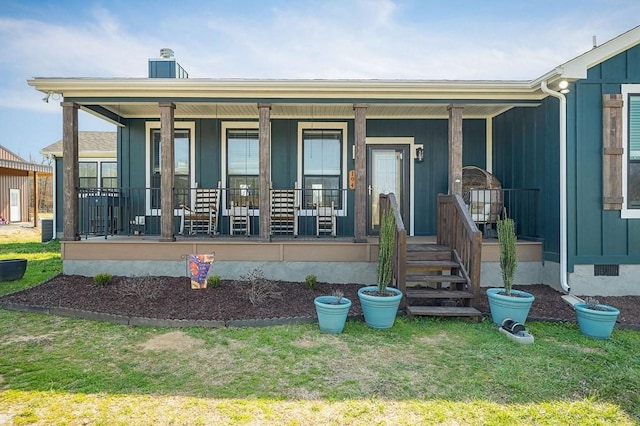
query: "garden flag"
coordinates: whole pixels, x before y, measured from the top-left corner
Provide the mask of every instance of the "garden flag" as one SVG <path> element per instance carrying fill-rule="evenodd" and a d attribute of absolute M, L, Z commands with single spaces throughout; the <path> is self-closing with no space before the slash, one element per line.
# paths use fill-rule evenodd
<path fill-rule="evenodd" d="M 201 255 L 191 254 L 189 258 L 189 269 L 191 277 L 191 285 L 192 289 L 199 289 L 206 288 L 207 282 L 207 275 L 209 271 L 211 263 L 214 261 L 214 254 L 209 254 Z"/>

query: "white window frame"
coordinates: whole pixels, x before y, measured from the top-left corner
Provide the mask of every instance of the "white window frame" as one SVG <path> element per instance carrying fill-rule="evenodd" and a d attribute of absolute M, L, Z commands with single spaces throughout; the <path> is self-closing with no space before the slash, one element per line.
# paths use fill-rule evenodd
<path fill-rule="evenodd" d="M 118 163 L 117 158 L 113 157 L 109 158 L 110 157 L 80 157 L 77 163 L 97 163 L 97 184 L 96 189 L 102 189 L 102 168 L 101 166 L 103 162 L 108 163 Z"/>
<path fill-rule="evenodd" d="M 636 95 L 640 96 L 640 84 L 621 84 L 623 102 L 622 125 L 623 153 L 622 156 L 622 190 L 623 200 L 621 214 L 621 218 L 626 219 L 640 219 L 640 209 L 632 208 L 628 208 L 628 185 L 629 149 L 628 131 L 629 101 L 630 95 Z"/>
<path fill-rule="evenodd" d="M 145 174 L 146 172 L 145 182 L 146 194 L 145 198 L 146 216 L 161 216 L 161 208 L 155 209 L 151 208 L 151 156 L 151 130 L 161 129 L 160 121 L 147 121 L 145 124 Z M 195 187 L 195 122 L 187 122 L 179 121 L 174 123 L 174 130 L 189 130 L 190 139 L 189 142 L 190 159 L 189 163 L 190 171 L 190 188 Z M 174 209 L 174 216 L 180 216 L 182 213 L 182 209 Z"/>
<path fill-rule="evenodd" d="M 248 130 L 259 129 L 259 122 L 255 121 L 240 121 L 238 122 L 222 122 L 221 127 L 221 164 L 221 170 L 222 188 L 227 189 L 227 130 Z M 227 196 L 221 196 L 221 210 L 223 216 L 229 216 L 229 208 L 226 204 Z M 259 216 L 259 208 L 249 209 L 249 216 Z"/>
<path fill-rule="evenodd" d="M 342 150 L 341 156 L 342 158 L 341 171 L 342 177 L 341 188 L 342 208 L 336 211 L 336 216 L 347 216 L 347 191 L 345 190 L 348 186 L 347 155 L 347 143 L 348 145 L 347 134 L 348 126 L 347 122 L 298 122 L 298 128 L 297 179 L 302 190 L 304 170 L 303 169 L 303 134 L 304 130 L 322 129 L 333 130 L 342 130 L 342 138 L 341 142 Z M 300 216 L 311 216 L 315 214 L 314 209 L 300 208 Z"/>

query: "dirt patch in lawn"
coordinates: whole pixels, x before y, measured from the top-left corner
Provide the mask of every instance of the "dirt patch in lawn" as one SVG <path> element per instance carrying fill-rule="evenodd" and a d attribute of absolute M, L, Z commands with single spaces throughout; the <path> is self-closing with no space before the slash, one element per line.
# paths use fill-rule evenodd
<path fill-rule="evenodd" d="M 189 352 L 195 349 L 198 349 L 204 346 L 204 341 L 191 337 L 180 331 L 174 331 L 157 336 L 149 340 L 140 346 L 143 350 L 160 351 L 164 351 L 169 350 L 174 351 Z"/>
<path fill-rule="evenodd" d="M 51 307 L 62 307 L 127 316 L 163 319 L 190 320 L 217 320 L 221 321 L 302 317 L 315 317 L 314 297 L 326 295 L 339 288 L 353 303 L 349 315 L 360 315 L 362 311 L 356 291 L 362 286 L 358 284 L 340 284 L 318 283 L 314 289 L 309 289 L 303 282 L 275 281 L 275 297 L 257 306 L 250 302 L 251 283 L 243 281 L 223 280 L 218 288 L 191 289 L 190 280 L 185 277 L 147 277 L 148 282 L 153 283 L 152 289 L 140 276 L 132 283 L 131 278 L 114 277 L 110 284 L 101 286 L 94 283 L 93 278 L 73 275 L 60 275 L 40 285 L 15 293 L 0 297 L 0 302 Z M 514 286 L 514 288 L 532 293 L 536 298 L 529 315 L 529 319 L 551 319 L 563 321 L 575 321 L 575 314 L 572 308 L 563 301 L 560 293 L 545 285 Z M 598 297 L 601 303 L 612 305 L 620 309 L 619 324 L 640 326 L 640 296 L 626 296 L 622 297 Z M 476 308 L 486 314 L 490 314 L 484 288 Z"/>

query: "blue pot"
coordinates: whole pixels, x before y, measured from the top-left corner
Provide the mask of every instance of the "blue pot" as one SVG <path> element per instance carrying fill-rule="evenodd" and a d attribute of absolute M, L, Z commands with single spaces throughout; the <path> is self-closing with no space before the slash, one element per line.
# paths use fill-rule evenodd
<path fill-rule="evenodd" d="M 377 286 L 369 286 L 358 289 L 358 294 L 366 324 L 372 328 L 383 329 L 391 328 L 393 326 L 400 302 L 403 295 L 401 291 L 395 288 L 387 287 L 387 291 L 394 293 L 394 296 L 379 296 L 365 293 L 377 291 Z"/>
<path fill-rule="evenodd" d="M 532 294 L 522 291 L 512 289 L 511 294 L 516 296 L 507 296 L 499 293 L 504 292 L 504 288 L 490 288 L 486 290 L 493 323 L 500 326 L 507 317 L 516 322 L 524 324 L 535 298 Z"/>
<path fill-rule="evenodd" d="M 22 278 L 26 270 L 27 264 L 27 259 L 8 259 L 6 260 L 0 260 L 0 281 L 11 281 L 18 280 Z"/>
<path fill-rule="evenodd" d="M 343 331 L 347 316 L 352 303 L 349 299 L 343 297 L 340 304 L 337 303 L 337 297 L 333 296 L 318 296 L 314 300 L 320 328 L 321 331 L 333 334 L 341 333 Z"/>
<path fill-rule="evenodd" d="M 584 334 L 593 338 L 606 340 L 610 338 L 618 316 L 620 312 L 617 308 L 607 305 L 597 305 L 602 310 L 596 310 L 588 308 L 586 303 L 579 303 L 574 305 L 575 310 L 580 331 Z"/>

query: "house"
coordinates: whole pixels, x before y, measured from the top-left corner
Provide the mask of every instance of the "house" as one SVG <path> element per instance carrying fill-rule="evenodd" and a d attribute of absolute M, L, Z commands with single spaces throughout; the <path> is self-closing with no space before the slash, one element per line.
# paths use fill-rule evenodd
<path fill-rule="evenodd" d="M 98 131 L 78 131 L 78 168 L 79 186 L 83 188 L 114 188 L 118 186 L 117 177 L 116 132 Z M 53 160 L 54 186 L 54 229 L 59 229 L 63 219 L 64 207 L 63 190 L 63 142 L 60 140 L 39 150 L 41 154 Z M 56 237 L 61 237 L 61 232 L 56 232 Z"/>
<path fill-rule="evenodd" d="M 53 169 L 49 166 L 30 163 L 26 161 L 6 148 L 0 145 L 0 215 L 6 222 L 33 222 L 34 227 L 38 226 L 38 209 L 34 207 L 38 205 L 38 177 L 50 176 Z M 32 199 L 34 204 L 29 203 Z"/>
<path fill-rule="evenodd" d="M 377 80 L 260 80 L 190 78 L 167 48 L 149 62 L 149 78 L 35 78 L 27 82 L 41 92 L 62 94 L 64 165 L 64 214 L 56 229 L 62 233 L 64 272 L 90 275 L 107 270 L 114 273 L 184 275 L 186 254 L 216 252 L 215 270 L 224 277 L 235 278 L 259 266 L 268 276 L 302 281 L 308 273 L 324 281 L 370 283 L 374 280 L 380 193 L 394 193 L 398 215 L 407 233 L 407 252 L 420 243 L 458 244 L 463 233 L 472 242 L 481 222 L 487 225 L 485 200 L 463 193 L 465 165 L 489 171 L 502 185 L 480 193 L 504 207 L 517 224 L 519 267 L 515 283 L 544 283 L 580 295 L 640 295 L 640 87 L 640 30 L 639 26 L 559 66 L 550 65 L 550 72 L 527 81 Z M 77 113 L 81 108 L 117 126 L 117 191 L 100 192 L 79 185 Z M 474 285 L 500 285 L 496 239 L 486 238 L 455 250 Z M 206 230 L 188 231 L 186 205 L 195 205 L 199 189 L 211 189 L 217 194 Z M 281 238 L 272 226 L 282 219 L 273 200 L 280 190 L 292 195 L 294 230 Z M 91 221 L 104 225 L 92 232 Z"/>

